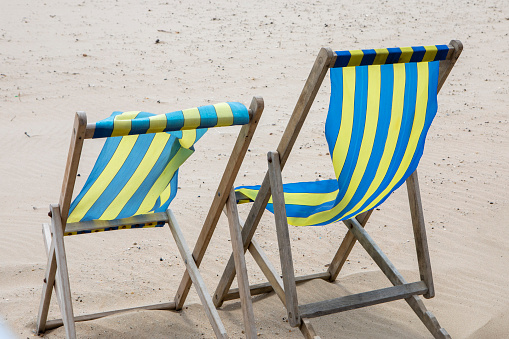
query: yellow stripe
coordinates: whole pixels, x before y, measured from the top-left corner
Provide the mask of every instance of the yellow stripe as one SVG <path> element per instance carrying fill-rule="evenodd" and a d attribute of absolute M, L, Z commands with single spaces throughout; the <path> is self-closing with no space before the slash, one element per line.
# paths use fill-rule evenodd
<path fill-rule="evenodd" d="M 327 202 L 333 201 L 337 196 L 339 190 L 335 190 L 335 191 L 327 193 L 284 193 L 285 204 L 292 205 L 296 205 L 315 206 L 320 205 Z M 258 190 L 243 188 L 236 191 L 240 192 L 254 201 L 258 193 Z M 268 203 L 272 203 L 272 197 L 270 197 Z"/>
<path fill-rule="evenodd" d="M 347 154 L 351 138 L 353 122 L 354 109 L 355 87 L 356 80 L 355 75 L 355 68 L 343 68 L 343 102 L 340 128 L 338 134 L 332 157 L 336 178 L 338 178 L 341 173 Z"/>
<path fill-rule="evenodd" d="M 114 122 L 113 133 L 112 131 L 111 137 L 128 135 L 131 129 L 131 119 L 133 119 L 141 112 L 137 111 L 132 111 L 128 112 L 125 112 L 121 114 L 114 117 Z"/>
<path fill-rule="evenodd" d="M 424 56 L 422 62 L 426 62 L 433 61 L 435 58 L 438 50 L 436 46 L 425 46 L 426 51 Z"/>
<path fill-rule="evenodd" d="M 214 107 L 216 111 L 217 117 L 217 125 L 215 126 L 230 126 L 232 125 L 234 120 L 233 115 L 233 113 L 230 106 L 226 103 L 218 103 L 220 104 L 215 104 Z"/>
<path fill-rule="evenodd" d="M 363 58 L 364 54 L 362 50 L 352 50 L 348 52 L 350 52 L 351 56 L 348 64 L 347 67 L 352 66 L 359 66 Z"/>
<path fill-rule="evenodd" d="M 196 140 L 196 129 L 193 129 L 189 130 L 182 130 L 182 137 L 179 141 L 179 142 L 183 148 L 189 148 L 193 146 Z"/>
<path fill-rule="evenodd" d="M 375 49 L 376 55 L 374 60 L 373 65 L 382 65 L 386 63 L 386 60 L 389 54 L 389 53 L 388 49 L 384 49 Z"/>
<path fill-rule="evenodd" d="M 413 54 L 413 49 L 410 47 L 403 47 L 399 49 L 401 49 L 402 53 L 399 59 L 399 63 L 405 63 L 410 62 L 411 58 Z"/>
<path fill-rule="evenodd" d="M 162 114 L 158 115 L 149 117 L 149 128 L 146 133 L 148 134 L 153 133 L 163 132 L 167 125 L 167 118 L 165 114 Z"/>
<path fill-rule="evenodd" d="M 417 63 L 418 78 L 416 100 L 416 110 L 411 132 L 406 150 L 405 151 L 402 161 L 394 177 L 386 189 L 381 193 L 379 197 L 372 202 L 369 206 L 364 209 L 361 213 L 372 208 L 388 193 L 392 190 L 396 183 L 400 181 L 407 170 L 415 153 L 415 151 L 425 123 L 428 94 L 428 76 L 429 76 L 427 63 Z"/>
<path fill-rule="evenodd" d="M 288 204 L 300 205 L 311 206 L 315 206 L 320 205 L 327 202 L 335 200 L 339 191 L 335 189 L 335 191 L 327 193 L 284 193 L 285 203 Z M 269 203 L 272 203 L 272 198 L 271 196 Z"/>
<path fill-rule="evenodd" d="M 188 109 L 182 110 L 182 111 L 184 118 L 184 124 L 182 128 L 180 129 L 184 130 L 191 129 L 196 129 L 201 123 L 201 119 L 198 108 L 190 108 L 192 109 Z"/>
<path fill-rule="evenodd" d="M 350 210 L 345 212 L 344 215 L 349 214 L 358 209 L 365 203 L 378 188 L 385 177 L 391 161 L 394 154 L 401 125 L 403 110 L 405 83 L 405 64 L 393 64 L 392 66 L 394 70 L 394 86 L 392 103 L 391 118 L 388 131 L 387 138 L 382 156 L 374 178 L 367 191 L 363 199 Z"/>
<path fill-rule="evenodd" d="M 133 174 L 126 184 L 124 186 L 98 220 L 112 220 L 116 218 L 146 178 L 159 158 L 170 136 L 168 133 L 157 133 L 154 137 L 149 148 Z"/>
<path fill-rule="evenodd" d="M 185 148 L 181 148 L 168 164 L 160 177 L 154 186 L 156 186 L 160 179 L 163 183 L 165 180 L 169 180 L 173 174 L 184 162 L 194 151 Z M 161 200 L 161 204 L 164 204 L 169 198 L 171 194 L 171 187 L 169 184 L 160 194 L 159 196 Z"/>
<path fill-rule="evenodd" d="M 123 165 L 132 149 L 139 135 L 132 135 L 123 137 L 111 159 L 97 179 L 80 201 L 67 220 L 68 223 L 77 222 L 81 220 L 108 186 Z"/>

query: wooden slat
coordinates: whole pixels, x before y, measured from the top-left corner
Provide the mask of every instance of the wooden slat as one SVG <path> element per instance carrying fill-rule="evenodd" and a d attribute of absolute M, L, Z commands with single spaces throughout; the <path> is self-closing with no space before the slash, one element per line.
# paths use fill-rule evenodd
<path fill-rule="evenodd" d="M 330 264 L 328 270 L 330 274 L 330 282 L 335 281 L 342 268 L 355 244 L 356 240 L 354 236 L 351 231 L 348 231 Z M 370 210 L 355 217 L 364 228 L 373 210 Z"/>
<path fill-rule="evenodd" d="M 60 294 L 55 283 L 55 278 L 57 270 L 57 266 L 55 252 L 55 243 L 51 239 L 51 232 L 48 224 L 43 224 L 42 231 L 47 254 L 48 254 L 48 258 L 45 276 L 43 283 L 42 293 L 37 320 L 37 333 L 43 333 L 47 328 L 47 319 L 53 288 L 54 285 L 56 293 Z"/>
<path fill-rule="evenodd" d="M 233 185 L 257 126 L 263 110 L 264 105 L 262 97 L 253 97 L 250 108 L 254 113 L 249 123 L 241 128 L 240 132 L 225 169 L 212 203 L 194 248 L 193 253 L 197 266 L 199 267 L 215 229 L 228 195 L 230 189 Z M 181 309 L 184 303 L 191 285 L 190 277 L 186 271 L 182 279 L 176 294 L 175 299 L 177 310 Z M 232 265 L 234 269 L 233 258 Z"/>
<path fill-rule="evenodd" d="M 441 89 L 452 69 L 463 49 L 463 44 L 458 40 L 451 40 L 448 46 L 454 48 L 452 52 L 450 51 L 446 60 L 440 61 L 439 74 L 437 92 L 440 92 Z"/>
<path fill-rule="evenodd" d="M 217 338 L 227 338 L 227 333 L 216 309 L 213 304 L 211 299 L 191 252 L 186 243 L 183 235 L 174 215 L 169 208 L 167 212 L 169 222 L 169 226 L 178 248 L 184 261 L 187 271 L 203 305 L 207 316 L 212 326 Z"/>
<path fill-rule="evenodd" d="M 274 291 L 273 286 L 269 281 L 264 283 L 256 284 L 250 286 L 251 296 L 267 293 Z M 323 272 L 321 273 L 317 273 L 303 276 L 295 277 L 295 280 L 297 284 L 312 280 L 317 279 L 329 280 L 329 276 L 330 276 L 328 272 Z M 234 288 L 229 290 L 229 291 L 224 297 L 224 301 L 230 300 L 239 299 L 239 293 L 237 288 Z M 286 305 L 285 303 L 282 304 Z"/>
<path fill-rule="evenodd" d="M 435 316 L 429 311 L 426 308 L 423 302 L 418 296 L 414 295 L 404 300 L 410 305 L 410 306 L 414 311 L 426 327 L 436 339 L 450 339 L 450 336 L 445 329 L 441 327 Z"/>
<path fill-rule="evenodd" d="M 63 228 L 61 222 L 60 206 L 53 204 L 50 209 L 52 216 L 51 230 L 53 235 L 52 244 L 54 243 L 54 250 L 56 259 L 56 263 L 58 268 L 56 276 L 60 289 L 59 293 L 57 293 L 57 298 L 60 298 L 61 303 L 60 307 L 65 329 L 67 338 L 71 339 L 76 338 L 76 334 L 73 311 L 68 271 L 63 236 Z"/>
<path fill-rule="evenodd" d="M 430 260 L 424 219 L 417 173 L 417 169 L 406 181 L 409 202 L 415 242 L 420 276 L 421 280 L 425 282 L 428 287 L 428 292 L 424 294 L 424 298 L 432 298 L 435 294 Z"/>
<path fill-rule="evenodd" d="M 102 312 L 84 315 L 74 317 L 75 322 L 88 321 L 101 318 L 115 314 L 127 312 L 131 311 L 144 310 L 175 310 L 175 302 L 170 302 L 168 303 L 164 303 L 142 306 L 135 307 L 116 310 Z M 50 330 L 59 327 L 63 325 L 62 319 L 55 319 L 47 322 L 46 326 L 46 330 Z"/>
<path fill-rule="evenodd" d="M 299 327 L 300 330 L 304 337 L 304 338 L 309 339 L 320 339 L 320 338 L 316 333 L 311 323 L 308 319 L 302 319 L 301 323 Z"/>
<path fill-rule="evenodd" d="M 253 238 L 248 249 L 253 258 L 267 279 L 271 287 L 275 292 L 285 306 L 286 306 L 286 302 L 283 284 L 283 281 L 261 247 L 259 245 L 254 238 Z"/>
<path fill-rule="evenodd" d="M 85 136 L 87 121 L 86 114 L 83 112 L 77 112 L 75 118 L 68 155 L 64 176 L 59 203 L 61 211 L 62 225 L 65 228 L 70 206 L 80 159 L 82 149 Z"/>
<path fill-rule="evenodd" d="M 97 123 L 88 123 L 86 127 L 85 138 L 86 139 L 92 139 L 95 132 L 96 124 Z"/>
<path fill-rule="evenodd" d="M 301 305 L 298 307 L 302 318 L 313 318 L 335 313 L 383 303 L 395 300 L 408 298 L 413 295 L 426 293 L 427 287 L 425 283 L 421 281 L 417 282 L 394 286 L 346 296 L 329 300 Z"/>
<path fill-rule="evenodd" d="M 268 158 L 269 174 L 274 210 L 274 217 L 276 225 L 279 253 L 282 271 L 285 295 L 286 307 L 288 314 L 288 319 L 290 326 L 295 327 L 300 325 L 300 319 L 298 305 L 298 301 L 291 248 L 286 212 L 279 156 L 278 152 L 268 152 Z"/>
<path fill-rule="evenodd" d="M 112 227 L 118 227 L 128 225 L 144 224 L 161 222 L 163 221 L 167 222 L 167 214 L 163 212 L 154 213 L 134 216 L 133 217 L 111 220 L 95 220 L 80 222 L 66 224 L 65 232 L 92 231 L 98 229 L 102 229 Z"/>
<path fill-rule="evenodd" d="M 239 291 L 243 316 L 245 332 L 247 338 L 255 338 L 257 335 L 254 318 L 254 314 L 253 310 L 246 265 L 243 248 L 241 234 L 241 230 L 234 189 L 232 187 L 229 193 L 229 197 L 226 203 L 226 211 L 228 219 L 232 247 L 235 263 L 235 267 L 237 275 L 237 282 L 239 287 Z"/>
<path fill-rule="evenodd" d="M 283 168 L 305 120 L 316 95 L 331 64 L 334 54 L 330 48 L 322 48 L 317 57 L 309 75 L 287 126 L 277 149 L 280 156 L 281 169 Z M 245 250 L 247 249 L 265 209 L 270 197 L 269 173 L 267 172 L 264 178 L 257 196 L 245 221 L 245 226 L 242 230 L 243 241 Z M 226 294 L 225 291 L 229 290 L 235 274 L 233 257 L 231 255 L 222 275 L 216 291 L 215 298 Z M 222 305 L 222 300 L 215 300 L 216 305 Z"/>

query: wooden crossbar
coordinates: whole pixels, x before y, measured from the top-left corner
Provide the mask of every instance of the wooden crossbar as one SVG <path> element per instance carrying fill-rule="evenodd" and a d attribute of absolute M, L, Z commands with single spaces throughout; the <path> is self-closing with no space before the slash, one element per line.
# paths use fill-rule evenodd
<path fill-rule="evenodd" d="M 274 289 L 270 282 L 264 282 L 266 283 L 254 284 L 250 286 L 250 292 L 252 296 L 267 293 L 274 291 Z M 311 274 L 298 277 L 295 277 L 295 283 L 301 283 L 316 279 L 329 280 L 330 274 L 327 272 L 323 272 L 321 273 Z M 234 288 L 229 290 L 227 294 L 224 297 L 224 301 L 239 299 L 239 293 L 238 288 Z"/>
<path fill-rule="evenodd" d="M 148 305 L 135 307 L 116 310 L 102 312 L 84 315 L 74 317 L 74 321 L 77 322 L 87 321 L 97 319 L 115 314 L 139 310 L 175 310 L 175 302 L 167 302 L 169 303 L 164 303 Z M 63 325 L 63 319 L 54 319 L 46 322 L 45 330 L 50 330 L 59 327 Z"/>
<path fill-rule="evenodd" d="M 118 219 L 112 220 L 95 220 L 80 222 L 72 223 L 68 223 L 66 226 L 65 233 L 88 231 L 118 227 L 135 225 L 156 223 L 161 222 L 165 222 L 168 220 L 166 212 L 159 212 L 157 213 L 139 215 L 127 218 Z"/>
<path fill-rule="evenodd" d="M 400 299 L 405 299 L 413 295 L 421 295 L 427 292 L 428 288 L 424 282 L 420 281 L 411 283 L 389 287 L 351 295 L 333 299 L 317 302 L 307 304 L 299 305 L 299 310 L 301 317 L 308 318 L 312 318 L 335 313 L 383 303 Z"/>
<path fill-rule="evenodd" d="M 84 134 L 85 139 L 89 139 L 93 138 L 95 131 L 96 127 L 96 123 L 89 123 L 86 125 L 86 129 L 85 136 Z M 252 109 L 248 109 L 248 113 L 251 121 L 251 118 L 252 120 L 254 114 Z"/>

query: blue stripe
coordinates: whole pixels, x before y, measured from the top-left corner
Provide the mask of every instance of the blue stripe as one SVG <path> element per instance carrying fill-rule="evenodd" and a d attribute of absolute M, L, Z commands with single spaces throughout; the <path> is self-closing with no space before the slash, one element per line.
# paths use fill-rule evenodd
<path fill-rule="evenodd" d="M 150 126 L 149 120 L 148 119 L 144 119 L 142 118 L 147 118 L 156 114 L 154 114 L 149 113 L 145 112 L 141 112 L 132 120 L 131 121 L 131 130 L 128 135 L 145 134 L 146 132 Z"/>
<path fill-rule="evenodd" d="M 400 57 L 402 53 L 401 49 L 399 48 L 389 48 L 387 49 L 389 53 L 389 54 L 386 60 L 385 64 L 391 64 L 398 63 Z"/>
<path fill-rule="evenodd" d="M 289 217 L 302 218 L 306 218 L 312 215 L 322 212 L 330 210 L 336 206 L 335 201 L 329 201 L 324 203 L 320 205 L 313 206 L 301 205 L 293 205 L 289 204 L 285 205 L 288 218 Z M 327 224 L 332 222 L 329 220 L 324 223 Z"/>
<path fill-rule="evenodd" d="M 366 119 L 368 80 L 368 67 L 355 67 L 356 74 L 355 95 L 352 132 L 347 155 L 344 165 L 338 179 L 339 192 L 336 198 L 336 204 L 338 204 L 344 197 L 356 166 L 363 137 Z M 346 146 L 346 139 L 344 147 Z"/>
<path fill-rule="evenodd" d="M 139 208 L 144 199 L 152 188 L 154 184 L 158 179 L 169 162 L 176 154 L 181 147 L 176 138 L 172 136 L 167 142 L 164 148 L 155 164 L 140 186 L 126 204 L 117 217 L 118 218 L 126 218 L 134 215 Z M 161 189 L 165 189 L 164 185 Z"/>
<path fill-rule="evenodd" d="M 165 114 L 167 121 L 166 127 L 163 131 L 176 131 L 181 129 L 184 125 L 184 116 L 182 111 L 178 111 L 174 112 Z"/>
<path fill-rule="evenodd" d="M 200 119 L 200 126 L 197 128 L 201 128 L 213 126 L 217 125 L 218 117 L 217 119 L 217 114 L 215 108 L 211 105 L 206 105 L 208 106 L 199 107 Z"/>
<path fill-rule="evenodd" d="M 243 104 L 236 102 L 228 102 L 233 114 L 233 125 L 243 125 L 249 123 L 249 114 L 247 109 Z"/>
<path fill-rule="evenodd" d="M 434 60 L 436 61 L 440 60 L 444 60 L 446 59 L 449 52 L 449 47 L 446 45 L 436 45 L 437 49 L 437 53 Z"/>
<path fill-rule="evenodd" d="M 76 206 L 83 197 L 94 183 L 102 172 L 109 162 L 111 158 L 117 149 L 122 137 L 114 137 L 112 138 L 108 138 L 105 143 L 87 180 L 84 186 L 78 195 L 72 203 L 70 207 L 69 216 L 73 211 Z"/>
<path fill-rule="evenodd" d="M 332 158 L 341 122 L 343 99 L 343 68 L 335 68 L 330 70 L 331 91 L 328 114 L 326 119 L 325 130 L 325 134 L 329 149 L 330 158 Z"/>
<path fill-rule="evenodd" d="M 138 137 L 136 142 L 126 160 L 118 172 L 108 186 L 81 220 L 81 221 L 94 220 L 99 218 L 109 206 L 121 190 L 129 180 L 147 151 L 155 134 L 145 134 Z"/>
<path fill-rule="evenodd" d="M 334 68 L 341 67 L 345 67 L 347 66 L 349 62 L 351 57 L 351 53 L 348 51 L 337 51 L 336 53 L 337 57 L 336 61 L 334 65 Z"/>
<path fill-rule="evenodd" d="M 359 203 L 364 197 L 371 184 L 374 179 L 382 157 L 386 142 L 391 117 L 392 99 L 394 80 L 393 65 L 382 65 L 380 69 L 381 73 L 380 99 L 379 110 L 379 114 L 376 133 L 371 154 L 365 172 L 359 185 L 352 199 L 339 216 L 342 220 L 344 214 Z M 358 211 L 357 209 L 350 214 L 356 215 Z"/>
<path fill-rule="evenodd" d="M 285 194 L 286 193 L 330 193 L 335 191 L 338 187 L 337 180 L 333 179 L 324 180 L 309 182 L 303 182 L 291 183 L 283 184 Z M 251 186 L 239 186 L 234 189 L 236 190 L 245 189 L 256 190 L 260 190 L 260 185 L 255 185 Z"/>
<path fill-rule="evenodd" d="M 115 116 L 123 113 L 124 112 L 116 111 L 111 114 L 111 116 L 103 120 L 96 122 L 96 125 L 93 138 L 98 138 L 107 137 L 111 136 L 113 130 L 114 122 L 113 123 L 114 119 Z"/>
<path fill-rule="evenodd" d="M 410 62 L 421 62 L 423 59 L 426 52 L 426 49 L 422 46 L 415 46 L 417 47 L 412 47 L 413 51 L 412 58 L 411 56 Z"/>
<path fill-rule="evenodd" d="M 362 60 L 360 64 L 360 66 L 368 65 L 372 65 L 374 61 L 377 54 L 375 50 L 373 49 L 369 49 L 367 50 L 363 50 L 364 55 Z"/>

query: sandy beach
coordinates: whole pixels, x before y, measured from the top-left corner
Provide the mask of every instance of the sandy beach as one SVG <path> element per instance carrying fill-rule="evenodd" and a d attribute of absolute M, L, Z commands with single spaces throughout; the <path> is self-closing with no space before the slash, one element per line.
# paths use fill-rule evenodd
<path fill-rule="evenodd" d="M 275 150 L 320 47 L 330 47 L 335 50 L 442 44 L 454 39 L 462 40 L 465 49 L 440 93 L 438 113 L 428 135 L 419 174 L 436 295 L 424 303 L 453 338 L 509 338 L 509 70 L 509 2 L 505 0 L 469 1 L 308 1 L 138 1 L 86 0 L 12 1 L 0 0 L 0 231 L 0 318 L 17 338 L 33 338 L 47 258 L 41 233 L 41 224 L 48 221 L 48 204 L 58 202 L 75 111 L 86 111 L 89 123 L 104 119 L 114 111 L 140 110 L 159 114 L 224 101 L 238 101 L 248 105 L 255 94 L 264 97 L 265 110 L 235 185 L 260 184 L 266 170 L 266 152 Z M 185 269 L 168 227 L 65 237 L 75 315 L 171 301 Z M 196 153 L 182 166 L 179 178 L 180 191 L 171 205 L 189 244 L 193 248 L 239 129 L 230 127 L 210 130 L 196 146 Z M 193 288 L 183 311 L 137 311 L 77 324 L 78 338 L 211 338 L 214 334 Z M 428 331 L 404 301 L 397 301 L 311 320 L 320 338 L 431 338 Z M 406 188 L 402 187 L 374 212 L 366 228 L 407 280 L 419 280 Z M 330 86 L 327 75 L 282 175 L 285 182 L 312 180 L 334 176 L 323 131 Z M 357 244 L 335 284 L 318 280 L 299 285 L 299 301 L 308 303 L 391 285 L 363 249 Z M 324 272 L 347 229 L 341 222 L 323 227 L 290 228 L 297 275 Z M 275 295 L 253 297 L 257 330 L 261 338 L 301 338 L 300 332 L 285 322 L 286 312 Z M 212 294 L 231 252 L 227 220 L 222 216 L 200 270 Z M 279 270 L 277 242 L 272 214 L 265 212 L 255 237 Z M 239 302 L 226 302 L 219 313 L 232 339 L 243 337 Z M 86 141 L 76 184 L 79 189 L 89 175 L 103 142 Z M 266 281 L 251 257 L 247 255 L 250 284 Z M 43 335 L 48 338 L 65 338 L 62 326 Z M 55 299 L 50 309 L 50 319 L 61 317 Z M 249 207 L 240 206 L 240 212 L 245 217 Z"/>

